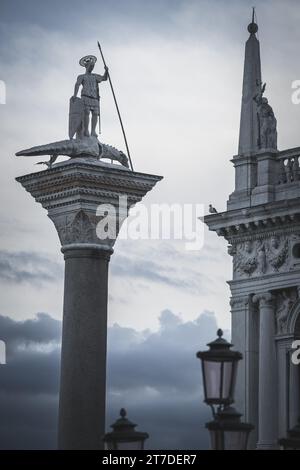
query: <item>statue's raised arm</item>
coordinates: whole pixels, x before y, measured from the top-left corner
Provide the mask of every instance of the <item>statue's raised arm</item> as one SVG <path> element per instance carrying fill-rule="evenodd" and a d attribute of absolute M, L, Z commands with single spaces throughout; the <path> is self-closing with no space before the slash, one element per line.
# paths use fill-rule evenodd
<path fill-rule="evenodd" d="M 259 105 L 262 103 L 263 95 L 265 91 L 266 87 L 266 83 L 261 84 L 263 83 L 262 82 L 256 81 L 256 84 L 259 89 L 255 96 L 254 94 L 253 100 Z"/>
<path fill-rule="evenodd" d="M 104 75 L 99 75 L 95 76 L 97 77 L 97 80 L 99 83 L 103 81 L 107 81 L 108 79 L 108 68 L 109 67 L 105 66 L 105 71 Z"/>
<path fill-rule="evenodd" d="M 268 149 L 277 150 L 277 121 L 272 108 L 269 104 L 267 98 L 263 96 L 266 88 L 266 83 L 256 82 L 257 86 L 259 90 L 253 98 L 257 105 L 258 129 L 258 149 L 263 150 Z"/>

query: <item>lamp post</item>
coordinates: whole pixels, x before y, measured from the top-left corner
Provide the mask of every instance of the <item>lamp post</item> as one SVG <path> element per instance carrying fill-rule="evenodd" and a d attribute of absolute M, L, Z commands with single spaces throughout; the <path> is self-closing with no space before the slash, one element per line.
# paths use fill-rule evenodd
<path fill-rule="evenodd" d="M 104 440 L 105 446 L 107 450 L 143 450 L 145 441 L 149 436 L 147 433 L 135 431 L 136 424 L 133 423 L 126 418 L 126 411 L 123 407 L 120 411 L 120 418 L 117 419 L 115 423 L 111 425 L 113 431 L 105 434 Z"/>
<path fill-rule="evenodd" d="M 248 442 L 249 434 L 254 427 L 248 423 L 241 422 L 241 414 L 236 411 L 234 407 L 229 406 L 218 412 L 214 420 L 206 424 L 206 428 L 210 431 L 211 447 L 214 450 L 246 450 Z"/>
<path fill-rule="evenodd" d="M 208 344 L 209 350 L 197 352 L 197 357 L 201 360 L 202 368 L 204 392 L 204 402 L 211 407 L 214 420 L 206 424 L 206 428 L 209 430 L 211 439 L 211 446 L 213 450 L 246 450 L 250 432 L 253 428 L 252 424 L 241 422 L 241 415 L 231 405 L 234 401 L 234 396 L 238 362 L 243 358 L 240 352 L 231 350 L 233 345 L 223 338 L 223 332 L 220 328 L 217 332 L 218 338 Z M 217 406 L 217 411 L 213 407 Z"/>
<path fill-rule="evenodd" d="M 279 440 L 279 444 L 283 449 L 284 450 L 300 450 L 300 418 L 299 416 L 297 424 L 292 429 L 288 431 L 288 436 Z"/>
<path fill-rule="evenodd" d="M 202 368 L 205 402 L 212 407 L 214 416 L 215 414 L 213 405 L 218 405 L 220 409 L 233 403 L 238 361 L 242 359 L 242 355 L 240 352 L 231 350 L 232 344 L 228 342 L 223 338 L 223 332 L 220 328 L 217 332 L 218 338 L 208 344 L 210 349 L 206 351 L 199 351 L 196 356 L 201 360 Z"/>

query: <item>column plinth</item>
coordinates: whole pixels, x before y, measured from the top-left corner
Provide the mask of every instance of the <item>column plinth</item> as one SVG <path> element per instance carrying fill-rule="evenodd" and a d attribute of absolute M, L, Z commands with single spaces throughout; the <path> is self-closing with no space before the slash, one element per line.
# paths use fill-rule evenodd
<path fill-rule="evenodd" d="M 17 181 L 46 209 L 57 230 L 65 260 L 65 269 L 61 369 L 59 410 L 58 448 L 63 449 L 103 449 L 103 438 L 105 431 L 106 351 L 107 327 L 108 271 L 110 257 L 120 228 L 131 207 L 142 199 L 162 177 L 129 171 L 121 166 L 98 163 L 89 163 L 73 160 L 59 164 L 48 170 L 19 177 Z M 110 222 L 115 222 L 116 231 L 108 232 L 107 238 L 99 238 L 99 223 L 105 218 Z M 124 198 L 120 206 L 120 196 L 128 198 L 124 207 Z"/>

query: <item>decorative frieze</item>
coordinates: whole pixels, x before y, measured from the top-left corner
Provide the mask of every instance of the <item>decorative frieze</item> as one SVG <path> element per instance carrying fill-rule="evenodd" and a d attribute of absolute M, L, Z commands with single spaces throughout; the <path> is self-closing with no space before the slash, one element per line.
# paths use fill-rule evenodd
<path fill-rule="evenodd" d="M 283 235 L 279 236 L 273 235 L 266 239 L 251 239 L 241 243 L 230 245 L 228 252 L 233 256 L 233 273 L 234 279 L 241 278 L 248 278 L 256 276 L 262 276 L 266 274 L 272 274 L 280 272 L 287 272 L 291 270 L 295 264 L 295 259 L 296 253 L 292 249 L 299 240 L 300 244 L 300 234 L 294 237 L 290 237 Z"/>

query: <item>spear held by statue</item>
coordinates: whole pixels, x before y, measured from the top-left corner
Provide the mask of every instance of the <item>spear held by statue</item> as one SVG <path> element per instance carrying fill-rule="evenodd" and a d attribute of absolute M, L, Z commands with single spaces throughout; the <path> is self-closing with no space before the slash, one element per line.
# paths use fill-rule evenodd
<path fill-rule="evenodd" d="M 107 66 L 102 50 L 102 49 L 100 44 L 98 40 L 98 46 L 103 62 L 104 66 L 107 71 L 107 74 L 112 93 L 115 104 L 119 119 L 123 135 L 126 148 L 128 157 L 132 171 L 134 171 L 133 168 L 132 162 L 129 149 L 127 140 L 122 120 L 118 104 L 116 98 L 111 78 L 110 73 Z"/>

